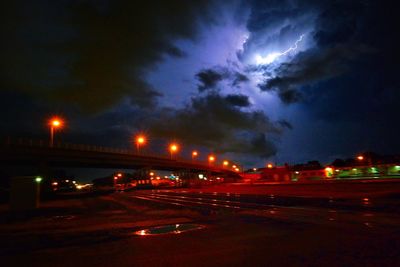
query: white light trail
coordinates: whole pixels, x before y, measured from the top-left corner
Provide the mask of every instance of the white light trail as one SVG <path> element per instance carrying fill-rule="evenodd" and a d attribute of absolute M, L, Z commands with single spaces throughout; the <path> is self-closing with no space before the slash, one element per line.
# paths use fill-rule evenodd
<path fill-rule="evenodd" d="M 264 57 L 258 55 L 257 54 L 255 59 L 257 64 L 261 65 L 264 64 L 269 64 L 276 60 L 277 58 L 285 55 L 291 52 L 296 50 L 298 48 L 298 44 L 302 41 L 305 35 L 306 34 L 302 34 L 295 42 L 293 46 L 289 47 L 288 49 L 283 52 L 275 52 L 271 53 Z"/>

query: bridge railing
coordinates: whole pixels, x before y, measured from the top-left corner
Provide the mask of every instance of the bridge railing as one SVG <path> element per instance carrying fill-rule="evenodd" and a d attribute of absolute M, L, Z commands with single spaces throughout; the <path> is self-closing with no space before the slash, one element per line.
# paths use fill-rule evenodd
<path fill-rule="evenodd" d="M 218 165 L 215 163 L 210 166 L 208 161 L 194 160 L 190 160 L 186 158 L 180 157 L 175 155 L 172 159 L 168 156 L 151 153 L 144 151 L 137 152 L 132 149 L 128 149 L 108 147 L 92 145 L 84 144 L 79 144 L 67 143 L 55 142 L 52 146 L 48 140 L 33 139 L 21 138 L 14 138 L 8 137 L 2 140 L 2 145 L 8 147 L 31 147 L 46 148 L 50 149 L 52 148 L 93 152 L 120 154 L 137 156 L 141 156 L 157 158 L 162 159 L 179 161 L 180 162 L 190 164 L 206 165 L 210 167 L 218 168 Z"/>

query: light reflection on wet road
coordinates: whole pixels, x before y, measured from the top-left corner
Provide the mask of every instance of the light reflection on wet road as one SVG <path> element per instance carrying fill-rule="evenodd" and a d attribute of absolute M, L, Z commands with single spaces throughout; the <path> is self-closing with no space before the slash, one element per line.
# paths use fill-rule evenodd
<path fill-rule="evenodd" d="M 316 223 L 357 224 L 362 225 L 369 228 L 378 226 L 383 227 L 387 225 L 400 225 L 400 217 L 397 213 L 380 211 L 380 206 L 375 206 L 371 198 L 367 197 L 358 200 L 350 199 L 335 199 L 331 197 L 325 199 L 321 198 L 306 198 L 280 197 L 273 195 L 255 195 L 245 195 L 226 193 L 208 193 L 200 192 L 196 193 L 181 191 L 159 190 L 137 192 L 129 196 L 130 197 L 143 200 L 156 202 L 164 204 L 211 211 L 220 210 L 229 210 L 233 212 L 240 212 L 246 214 L 260 216 L 268 216 L 279 219 L 298 221 L 304 221 Z"/>

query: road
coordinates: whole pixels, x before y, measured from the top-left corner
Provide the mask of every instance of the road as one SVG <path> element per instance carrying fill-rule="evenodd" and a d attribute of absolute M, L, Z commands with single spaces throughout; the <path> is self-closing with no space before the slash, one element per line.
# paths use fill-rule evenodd
<path fill-rule="evenodd" d="M 338 224 L 349 223 L 355 224 L 356 223 L 368 226 L 372 225 L 385 227 L 389 225 L 396 226 L 400 224 L 400 200 L 396 197 L 374 198 L 349 199 L 341 198 L 336 199 L 331 197 L 327 198 L 316 197 L 312 198 L 279 196 L 271 194 L 264 195 L 254 194 L 247 194 L 208 192 L 192 192 L 184 190 L 154 190 L 150 191 L 142 191 L 130 196 L 131 198 L 198 210 L 204 210 L 218 211 L 225 210 L 231 212 L 247 213 L 265 217 L 276 218 L 294 221 L 303 221 L 317 223 L 334 222 Z"/>
<path fill-rule="evenodd" d="M 23 218 L 3 212 L 0 221 L 0 237 L 4 245 L 0 252 L 1 259 L 5 266 L 400 266 L 400 235 L 399 200 L 397 196 L 370 196 L 366 199 L 357 198 L 307 197 L 261 194 L 245 194 L 221 192 L 213 192 L 211 187 L 193 190 L 156 190 L 121 192 L 108 195 L 43 203 L 42 209 L 39 213 Z M 153 226 L 186 224 L 193 223 L 203 225 L 203 229 L 177 234 L 138 236 L 133 233 Z"/>

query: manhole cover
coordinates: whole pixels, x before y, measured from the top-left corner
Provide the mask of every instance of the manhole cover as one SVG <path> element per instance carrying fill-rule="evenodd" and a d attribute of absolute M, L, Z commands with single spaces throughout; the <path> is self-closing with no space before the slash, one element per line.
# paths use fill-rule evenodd
<path fill-rule="evenodd" d="M 198 230 L 204 228 L 205 226 L 198 224 L 173 224 L 171 225 L 167 225 L 155 227 L 153 227 L 146 229 L 140 230 L 135 232 L 136 235 L 142 235 L 140 236 L 149 235 L 170 234 L 179 234 L 185 232 L 194 230 Z"/>

